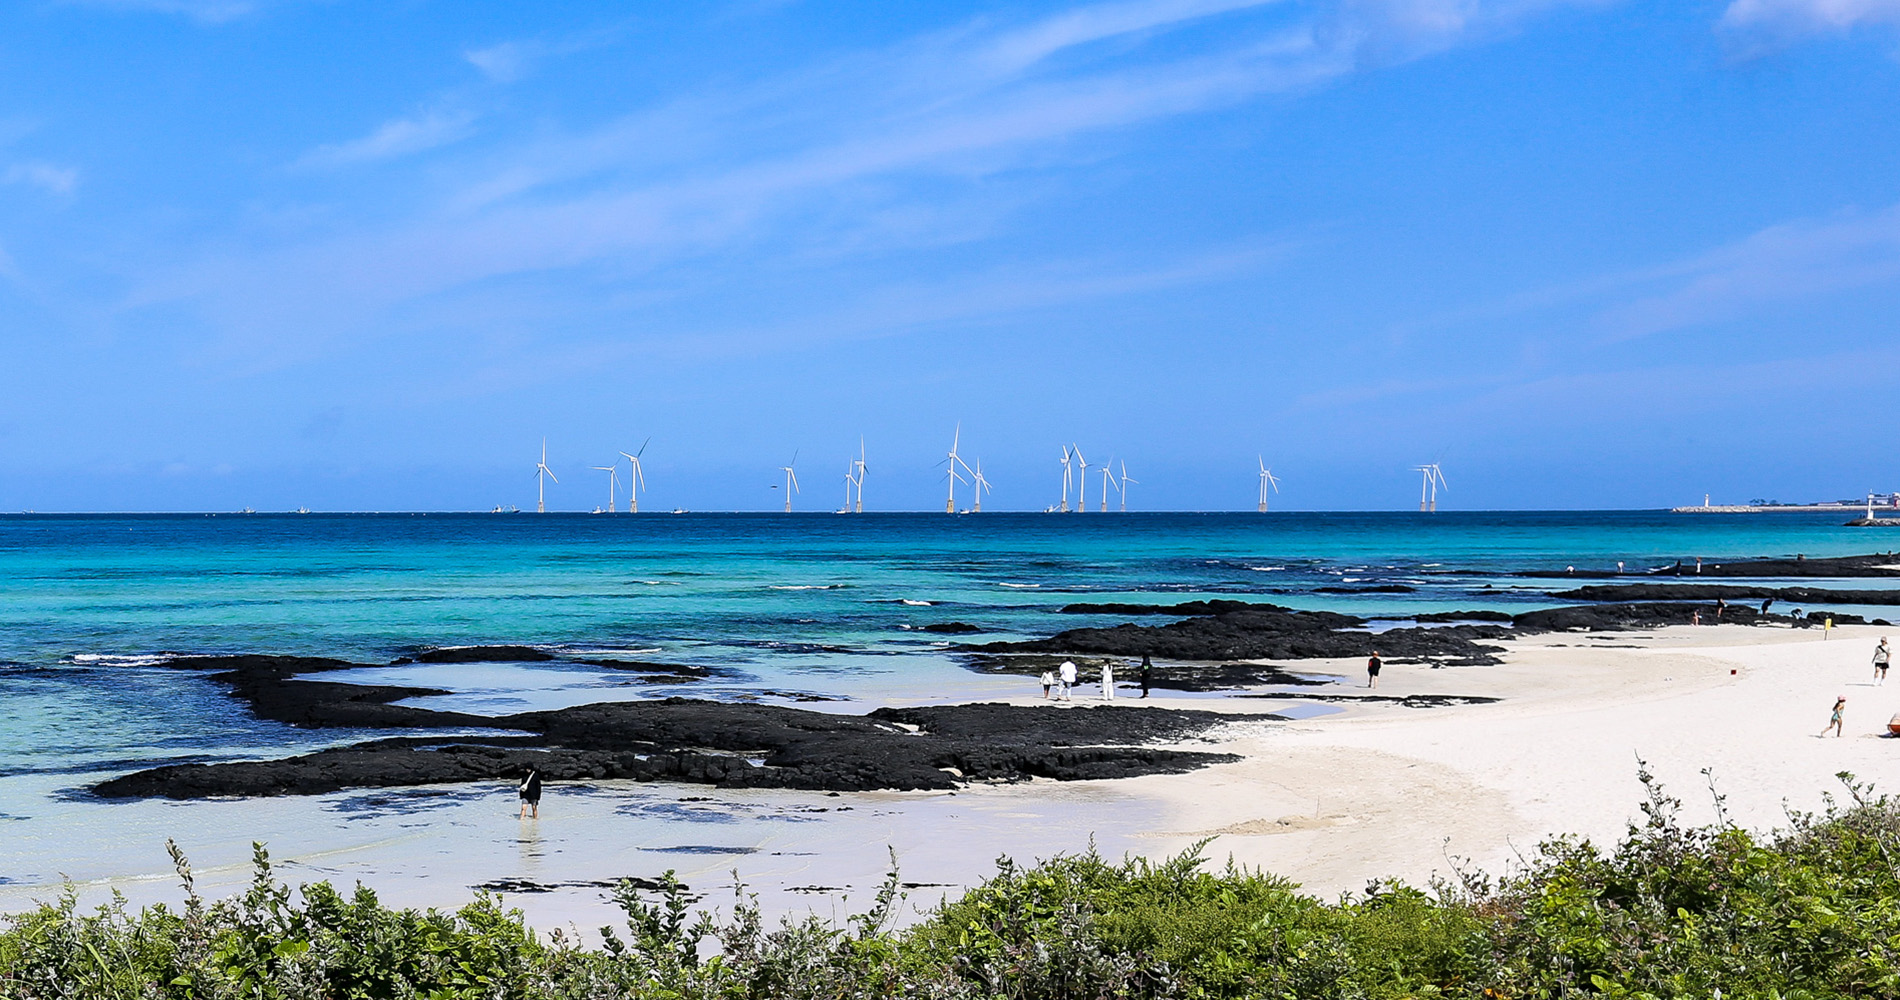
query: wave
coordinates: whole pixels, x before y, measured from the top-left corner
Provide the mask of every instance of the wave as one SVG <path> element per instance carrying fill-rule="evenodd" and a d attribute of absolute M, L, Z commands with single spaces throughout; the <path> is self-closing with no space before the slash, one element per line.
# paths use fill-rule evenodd
<path fill-rule="evenodd" d="M 829 584 L 827 585 L 768 585 L 767 589 L 791 591 L 822 590 L 831 590 L 846 589 L 851 585 L 845 584 Z"/>
<path fill-rule="evenodd" d="M 73 664 L 93 666 L 130 667 L 153 666 L 165 663 L 174 658 L 173 654 L 150 654 L 128 655 L 106 654 L 75 654 L 70 659 Z"/>
<path fill-rule="evenodd" d="M 901 599 L 899 603 L 908 606 L 915 606 L 924 607 L 933 606 L 934 602 L 925 600 Z"/>
<path fill-rule="evenodd" d="M 999 582 L 999 586 L 1007 588 L 1020 589 L 1036 589 L 1042 586 L 1036 583 L 1025 583 Z"/>

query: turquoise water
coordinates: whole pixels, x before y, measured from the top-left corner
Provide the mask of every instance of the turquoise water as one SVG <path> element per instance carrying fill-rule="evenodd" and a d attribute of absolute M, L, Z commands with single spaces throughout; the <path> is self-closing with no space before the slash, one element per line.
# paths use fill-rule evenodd
<path fill-rule="evenodd" d="M 280 652 L 386 662 L 421 645 L 516 643 L 719 668 L 717 679 L 679 687 L 642 685 L 609 671 L 568 665 L 438 665 L 366 670 L 359 679 L 424 684 L 458 692 L 429 703 L 492 713 L 597 700 L 687 694 L 723 698 L 833 697 L 822 707 L 859 712 L 891 699 L 985 697 L 1019 681 L 967 672 L 926 624 L 960 620 L 984 629 L 978 640 L 1040 636 L 1066 627 L 1115 621 L 1050 613 L 1073 600 L 1171 601 L 1222 595 L 1399 619 L 1423 611 L 1551 604 L 1540 583 L 1508 576 L 1518 569 L 1645 567 L 1698 556 L 1716 560 L 1800 552 L 1820 556 L 1865 551 L 1881 539 L 1814 514 L 1678 515 L 1657 512 L 1514 513 L 943 515 L 197 515 L 0 517 L 1 791 L 9 811 L 150 761 L 271 755 L 358 738 L 362 733 L 310 732 L 255 720 L 201 677 L 152 668 L 159 652 Z M 1398 584 L 1416 588 L 1409 594 L 1323 594 L 1317 588 Z"/>

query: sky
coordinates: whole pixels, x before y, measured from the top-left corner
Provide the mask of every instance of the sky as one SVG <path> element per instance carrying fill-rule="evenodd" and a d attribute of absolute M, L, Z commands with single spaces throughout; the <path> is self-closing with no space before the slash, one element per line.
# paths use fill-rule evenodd
<path fill-rule="evenodd" d="M 455 0 L 16 0 L 0 17 L 0 510 L 532 509 L 544 439 L 550 508 L 583 511 L 607 502 L 608 462 L 645 444 L 646 509 L 777 509 L 793 462 L 799 510 L 835 509 L 862 440 L 868 510 L 942 509 L 950 443 L 993 484 L 986 508 L 1038 510 L 1059 501 L 1065 445 L 1088 459 L 1092 505 L 1104 461 L 1127 471 L 1129 509 L 1252 509 L 1262 460 L 1279 476 L 1278 510 L 1415 508 L 1422 462 L 1442 464 L 1444 509 L 1653 507 L 1700 501 L 1813 500 L 1900 489 L 1892 413 L 1900 348 L 1900 0 L 1142 0 L 928 3 L 713 0 L 693 4 Z"/>

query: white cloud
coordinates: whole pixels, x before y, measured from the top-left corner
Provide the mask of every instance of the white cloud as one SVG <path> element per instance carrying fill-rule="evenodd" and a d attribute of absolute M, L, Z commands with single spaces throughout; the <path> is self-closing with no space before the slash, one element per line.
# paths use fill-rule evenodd
<path fill-rule="evenodd" d="M 1813 35 L 1845 33 L 1859 25 L 1900 24 L 1900 0 L 1732 0 L 1718 23 L 1721 29 L 1747 49 L 1756 51 L 1777 47 Z"/>
<path fill-rule="evenodd" d="M 383 124 L 370 134 L 357 139 L 317 148 L 298 161 L 303 165 L 324 166 L 341 166 L 384 160 L 423 151 L 456 142 L 473 133 L 474 115 L 431 113 L 417 118 L 394 119 Z"/>
<path fill-rule="evenodd" d="M 23 184 L 38 187 L 55 195 L 71 195 L 78 185 L 78 171 L 74 168 L 56 166 L 42 162 L 15 163 L 0 172 L 0 184 Z"/>

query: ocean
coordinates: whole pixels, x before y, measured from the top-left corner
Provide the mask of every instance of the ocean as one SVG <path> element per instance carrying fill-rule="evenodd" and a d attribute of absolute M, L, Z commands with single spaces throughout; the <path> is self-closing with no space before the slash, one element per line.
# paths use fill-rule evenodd
<path fill-rule="evenodd" d="M 568 663 L 381 666 L 325 679 L 417 684 L 452 691 L 416 704 L 493 714 L 606 700 L 680 695 L 861 712 L 892 702 L 953 701 L 1022 693 L 1026 680 L 969 671 L 949 648 L 953 641 L 1029 638 L 1123 619 L 1052 613 L 1068 602 L 1171 602 L 1222 596 L 1401 621 L 1419 612 L 1552 606 L 1551 581 L 1512 576 L 1522 570 L 1604 570 L 1799 553 L 1825 557 L 1873 550 L 1884 538 L 1815 513 L 1686 515 L 1638 512 L 902 514 L 323 514 L 0 515 L 0 821 L 10 834 L 0 854 L 0 885 L 47 886 L 63 875 L 103 879 L 126 873 L 115 854 L 131 843 L 147 858 L 194 806 L 98 802 L 83 790 L 100 779 L 160 763 L 274 757 L 360 740 L 371 733 L 304 730 L 256 719 L 203 675 L 154 667 L 166 654 L 262 652 L 338 657 L 377 665 L 435 645 L 530 644 L 571 653 L 714 667 L 714 678 L 677 685 L 642 684 L 620 672 Z M 305 838 L 318 851 L 310 811 L 278 803 L 249 810 L 259 829 L 230 831 L 225 840 Z M 364 798 L 330 798 L 329 822 L 361 825 Z M 661 807 L 642 816 L 649 829 L 695 822 Z M 923 630 L 953 621 L 980 629 L 966 637 Z"/>

